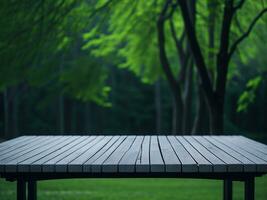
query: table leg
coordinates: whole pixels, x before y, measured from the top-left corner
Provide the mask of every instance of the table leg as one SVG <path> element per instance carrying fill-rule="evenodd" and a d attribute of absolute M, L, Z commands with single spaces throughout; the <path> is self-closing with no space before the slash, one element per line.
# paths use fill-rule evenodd
<path fill-rule="evenodd" d="M 252 178 L 247 178 L 249 179 L 245 180 L 245 200 L 254 200 L 255 192 L 255 179 L 254 177 L 250 177 Z"/>
<path fill-rule="evenodd" d="M 28 200 L 37 200 L 37 181 L 33 180 L 29 180 L 28 183 Z"/>
<path fill-rule="evenodd" d="M 226 200 L 232 200 L 232 198 L 233 194 L 232 196 L 233 181 L 230 179 L 225 179 L 224 182 L 224 192 L 223 196 L 224 194 L 223 199 Z"/>
<path fill-rule="evenodd" d="M 26 184 L 25 180 L 22 179 L 18 179 L 17 182 L 17 200 L 26 200 Z"/>

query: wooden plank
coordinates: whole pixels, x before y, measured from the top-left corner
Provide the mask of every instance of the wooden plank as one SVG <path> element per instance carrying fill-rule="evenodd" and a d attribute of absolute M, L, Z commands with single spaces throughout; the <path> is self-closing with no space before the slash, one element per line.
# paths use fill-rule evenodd
<path fill-rule="evenodd" d="M 205 157 L 208 161 L 212 163 L 214 173 L 215 172 L 226 172 L 227 170 L 226 164 L 209 151 L 202 145 L 195 140 L 195 139 L 190 136 L 184 136 L 184 140 L 185 139 L 196 149 L 197 149 L 200 154 Z"/>
<path fill-rule="evenodd" d="M 71 162 L 68 165 L 68 171 L 71 172 L 82 172 L 83 170 L 83 164 L 93 156 L 105 146 L 112 138 L 112 136 L 107 136 L 103 138 L 96 144 L 91 148 L 90 148 L 86 151 Z"/>
<path fill-rule="evenodd" d="M 249 139 L 242 136 L 231 136 L 231 139 L 235 142 L 241 143 L 247 147 L 249 147 L 255 150 L 256 151 L 260 151 L 258 152 L 266 158 L 267 158 L 267 149 L 266 145 L 259 143 L 255 141 Z"/>
<path fill-rule="evenodd" d="M 234 136 L 234 137 L 249 143 L 256 147 L 257 148 L 259 148 L 259 150 L 264 150 L 261 152 L 266 153 L 267 153 L 267 145 L 251 139 L 243 136 Z"/>
<path fill-rule="evenodd" d="M 234 140 L 232 137 L 230 137 L 220 136 L 227 139 L 227 141 L 228 141 L 235 145 L 240 147 L 246 151 L 252 154 L 265 161 L 267 161 L 267 155 L 253 148 L 248 144 L 244 143 L 243 142 Z"/>
<path fill-rule="evenodd" d="M 196 162 L 198 166 L 198 171 L 201 172 L 212 172 L 212 164 L 202 155 L 186 140 L 181 136 L 177 136 L 176 138 L 183 146 L 191 156 Z"/>
<path fill-rule="evenodd" d="M 234 158 L 243 163 L 244 171 L 247 172 L 256 172 L 256 167 L 255 163 L 254 163 L 244 156 L 238 152 L 221 143 L 217 142 L 213 137 L 209 136 L 204 136 L 205 140 L 206 139 L 214 145 L 219 148 L 225 152 L 226 152 Z"/>
<path fill-rule="evenodd" d="M 242 172 L 244 167 L 243 163 L 239 161 L 230 155 L 214 145 L 203 137 L 201 136 L 193 136 L 193 138 L 194 138 L 200 143 L 207 149 L 216 156 L 220 159 L 227 164 L 227 170 L 230 172 Z"/>
<path fill-rule="evenodd" d="M 25 140 L 20 141 L 12 146 L 8 147 L 4 149 L 3 148 L 1 152 L 0 150 L 0 160 L 2 160 L 2 157 L 9 157 L 4 154 L 6 154 L 11 155 L 13 151 L 16 150 L 17 153 L 22 148 L 26 149 L 25 148 L 25 146 L 29 145 L 27 144 L 31 144 L 35 141 L 36 141 L 42 137 L 27 137 L 29 138 L 25 138 Z M 11 154 L 10 153 L 11 151 Z"/>
<path fill-rule="evenodd" d="M 135 167 L 137 159 L 137 158 L 141 149 L 142 141 L 143 143 L 144 136 L 137 136 L 134 142 L 128 151 L 126 152 L 122 158 L 119 163 L 119 171 L 122 172 L 135 172 Z"/>
<path fill-rule="evenodd" d="M 102 166 L 102 165 L 110 156 L 124 141 L 126 138 L 126 136 L 120 136 L 118 140 L 103 154 L 91 164 L 91 171 L 94 172 L 101 172 Z"/>
<path fill-rule="evenodd" d="M 55 168 L 56 172 L 67 172 L 68 168 L 67 168 L 69 163 L 71 162 L 81 155 L 89 149 L 90 149 L 104 138 L 104 136 L 97 136 L 88 144 L 76 150 L 76 151 L 65 157 L 61 160 L 55 164 Z"/>
<path fill-rule="evenodd" d="M 14 142 L 19 141 L 27 136 L 21 136 L 19 137 L 7 140 L 6 141 L 0 142 L 0 147 L 7 145 L 11 142 L 11 143 Z"/>
<path fill-rule="evenodd" d="M 78 135 L 76 140 L 75 138 L 77 137 L 73 137 L 74 139 L 72 142 L 59 149 L 52 153 L 48 155 L 47 155 L 40 159 L 32 163 L 30 167 L 30 171 L 33 172 L 41 172 L 43 164 L 49 161 L 54 158 L 55 158 L 65 152 L 69 150 L 73 147 L 79 144 L 84 141 L 87 137 L 85 136 L 79 136 Z"/>
<path fill-rule="evenodd" d="M 44 143 L 46 142 L 40 143 L 41 144 L 37 147 L 39 148 L 34 149 L 27 153 L 22 156 L 19 157 L 10 161 L 5 164 L 5 171 L 8 172 L 18 172 L 18 167 L 19 163 L 41 153 L 46 150 L 53 147 L 53 146 L 58 144 L 62 142 L 68 138 L 66 137 L 60 136 L 62 137 L 55 137 L 51 139 L 53 140 L 48 143 Z"/>
<path fill-rule="evenodd" d="M 191 154 L 189 154 L 182 144 L 179 142 L 175 136 L 168 136 L 168 139 L 174 150 L 182 165 L 182 172 L 198 172 L 198 166 L 196 162 L 192 157 Z"/>
<path fill-rule="evenodd" d="M 0 151 L 2 154 L 2 151 L 9 148 L 22 142 L 28 139 L 26 136 L 23 136 L 13 139 L 5 141 L 1 143 L 0 144 Z"/>
<path fill-rule="evenodd" d="M 126 138 L 118 148 L 103 162 L 102 167 L 102 172 L 106 172 L 109 173 L 114 172 L 118 172 L 118 165 L 121 159 L 124 155 L 130 148 L 134 141 L 136 137 L 137 136 L 127 136 Z"/>
<path fill-rule="evenodd" d="M 39 137 L 41 138 L 37 141 L 35 141 L 22 148 L 20 148 L 8 153 L 1 157 L 0 164 L 0 172 L 4 170 L 6 163 L 18 158 L 30 152 L 35 149 L 37 149 L 40 145 L 41 144 L 45 144 L 47 141 L 47 143 L 53 140 L 53 138 L 48 136 L 49 137 Z"/>
<path fill-rule="evenodd" d="M 101 172 L 108 173 L 128 173 L 143 172 L 162 173 L 166 172 L 183 173 L 217 172 L 221 173 L 226 172 L 260 172 L 267 173 L 267 156 L 264 144 L 242 137 L 236 136 L 168 136 L 63 136 L 27 136 L 8 141 L 0 146 L 0 174 L 6 173 L 53 172 L 76 172 L 97 173 Z"/>
<path fill-rule="evenodd" d="M 181 172 L 182 166 L 181 168 L 181 163 L 176 154 L 176 152 L 173 148 L 172 144 L 169 141 L 166 136 L 158 136 L 158 141 L 161 152 L 165 166 L 165 171 L 168 172 Z M 173 139 L 172 137 L 171 139 Z"/>
<path fill-rule="evenodd" d="M 241 147 L 236 145 L 236 143 L 232 143 L 234 142 L 228 137 L 221 136 L 212 137 L 218 141 L 218 142 L 222 143 L 232 149 L 240 153 L 247 158 L 256 164 L 257 171 L 260 172 L 266 172 L 267 170 L 267 162 L 250 153 L 246 151 L 242 148 Z"/>
<path fill-rule="evenodd" d="M 83 172 L 92 172 L 92 163 L 93 163 L 98 159 L 106 152 L 111 148 L 114 146 L 112 145 L 116 146 L 116 142 L 119 140 L 120 136 L 112 136 L 112 139 L 102 148 L 95 154 L 83 164 Z M 101 167 L 99 165 L 99 171 L 101 171 Z"/>
<path fill-rule="evenodd" d="M 43 148 L 43 149 L 47 149 L 23 161 L 18 164 L 18 171 L 21 172 L 29 172 L 30 170 L 30 168 L 33 162 L 35 162 L 45 157 L 45 156 L 53 154 L 56 151 L 62 148 L 67 145 L 79 137 L 77 136 L 65 136 L 63 141 L 58 141 L 55 143 L 49 148 Z M 39 151 L 42 150 L 42 148 L 40 148 Z"/>
<path fill-rule="evenodd" d="M 42 171 L 45 172 L 54 172 L 56 171 L 55 166 L 56 168 L 56 163 L 68 156 L 77 150 L 85 146 L 86 145 L 88 145 L 91 141 L 95 139 L 95 136 L 82 136 L 83 139 L 84 140 L 74 146 L 72 146 L 68 149 L 55 157 L 46 162 L 42 164 Z"/>
<path fill-rule="evenodd" d="M 150 168 L 151 172 L 163 172 L 165 171 L 165 167 L 164 163 L 160 150 L 157 136 L 151 136 L 150 145 Z"/>
<path fill-rule="evenodd" d="M 141 146 L 141 148 L 137 158 L 136 165 L 136 172 L 149 172 L 150 170 L 150 146 L 150 136 L 145 136 Z"/>

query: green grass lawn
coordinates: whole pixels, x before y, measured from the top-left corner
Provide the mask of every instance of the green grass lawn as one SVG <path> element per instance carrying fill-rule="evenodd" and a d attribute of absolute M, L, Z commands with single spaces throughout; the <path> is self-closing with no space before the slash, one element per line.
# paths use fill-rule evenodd
<path fill-rule="evenodd" d="M 196 200 L 222 200 L 222 181 L 206 180 L 178 179 L 96 179 L 71 179 L 69 180 L 62 180 L 42 181 L 38 183 L 38 200 L 92 200 L 113 200 L 117 199 L 138 200 L 167 200 L 174 199 L 185 200 L 189 199 Z M 16 183 L 7 182 L 0 178 L 0 200 L 15 200 L 16 190 Z M 256 200 L 267 200 L 267 176 L 256 179 Z M 239 182 L 234 182 L 234 199 L 243 199 L 243 184 Z"/>

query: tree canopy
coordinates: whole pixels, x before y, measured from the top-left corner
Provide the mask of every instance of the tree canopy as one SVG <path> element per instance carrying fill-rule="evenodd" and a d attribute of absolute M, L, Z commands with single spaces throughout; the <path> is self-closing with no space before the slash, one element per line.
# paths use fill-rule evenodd
<path fill-rule="evenodd" d="M 261 122 L 265 117 L 264 110 L 252 109 L 264 105 L 266 94 L 266 67 L 267 1 L 237 0 L 207 0 L 203 1 L 193 0 L 150 0 L 122 1 L 112 0 L 86 1 L 62 0 L 47 1 L 17 0 L 11 1 L 3 0 L 0 7 L 0 24 L 2 28 L 0 34 L 0 86 L 2 110 L 0 125 L 6 134 L 13 132 L 18 135 L 20 128 L 13 128 L 14 123 L 24 131 L 40 128 L 58 130 L 62 133 L 80 130 L 112 131 L 117 130 L 137 131 L 150 130 L 158 132 L 165 131 L 174 133 L 195 134 L 207 132 L 216 134 L 228 131 L 254 131 L 246 122 L 250 120 L 253 113 L 259 113 L 259 124 L 255 131 L 264 132 L 266 126 Z M 32 127 L 23 124 L 36 116 L 38 119 Z M 124 123 L 119 123 L 114 119 L 120 119 Z M 24 112 L 27 119 L 23 119 Z"/>

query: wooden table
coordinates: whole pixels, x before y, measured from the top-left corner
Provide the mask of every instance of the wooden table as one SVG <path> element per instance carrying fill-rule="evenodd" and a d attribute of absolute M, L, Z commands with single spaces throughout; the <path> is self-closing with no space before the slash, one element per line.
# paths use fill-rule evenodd
<path fill-rule="evenodd" d="M 8 181 L 17 181 L 17 200 L 26 200 L 26 184 L 28 187 L 28 200 L 36 200 L 36 191 L 37 181 L 41 180 L 71 178 L 141 178 L 145 177 L 162 178 L 191 178 L 218 179 L 224 181 L 224 199 L 232 200 L 232 181 L 243 181 L 245 184 L 245 199 L 250 200 L 254 199 L 254 178 L 267 173 L 267 145 L 252 140 L 241 136 L 134 136 L 116 135 L 114 136 L 24 136 L 1 143 L 0 144 L 0 175 Z"/>

